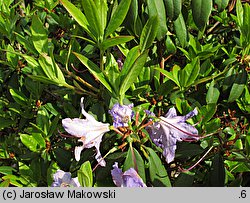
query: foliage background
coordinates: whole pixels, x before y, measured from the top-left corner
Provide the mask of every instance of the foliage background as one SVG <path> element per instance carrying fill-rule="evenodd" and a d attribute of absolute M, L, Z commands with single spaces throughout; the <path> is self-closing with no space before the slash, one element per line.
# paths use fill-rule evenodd
<path fill-rule="evenodd" d="M 0 186 L 50 186 L 53 180 L 52 175 L 59 168 L 83 179 L 91 180 L 86 186 L 114 186 L 110 173 L 113 163 L 117 160 L 124 170 L 134 166 L 132 160 L 136 160 L 139 174 L 148 186 L 249 186 L 250 182 L 250 133 L 249 129 L 250 107 L 249 81 L 250 45 L 250 8 L 248 0 L 120 0 L 72 0 L 70 5 L 67 0 L 46 0 L 42 1 L 0 0 L 0 37 L 1 41 L 0 72 Z M 145 130 L 142 137 L 134 127 L 133 132 L 127 139 L 123 139 L 113 131 L 105 134 L 101 147 L 102 154 L 106 156 L 107 166 L 95 168 L 94 149 L 85 149 L 79 162 L 75 162 L 73 150 L 77 143 L 76 139 L 62 137 L 60 132 L 64 132 L 60 121 L 64 118 L 76 118 L 81 116 L 79 102 L 83 95 L 86 109 L 99 121 L 112 123 L 112 119 L 108 111 L 117 102 L 126 104 L 134 103 L 134 110 L 139 113 L 142 123 L 144 116 L 144 110 L 152 110 L 157 116 L 165 114 L 171 106 L 175 106 L 182 116 L 197 107 L 199 114 L 192 121 L 204 138 L 194 143 L 182 142 L 177 145 L 176 157 L 174 162 L 167 164 L 162 156 L 162 151 L 153 144 Z M 179 168 L 188 168 L 199 161 L 192 170 L 183 171 Z M 110 153 L 113 146 L 125 146 Z M 123 63 L 122 69 L 119 60 Z"/>

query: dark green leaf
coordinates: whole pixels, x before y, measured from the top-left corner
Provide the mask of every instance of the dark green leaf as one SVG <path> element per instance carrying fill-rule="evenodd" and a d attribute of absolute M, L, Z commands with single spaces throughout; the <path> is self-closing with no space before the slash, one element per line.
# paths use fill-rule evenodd
<path fill-rule="evenodd" d="M 140 38 L 140 48 L 142 52 L 147 49 L 151 46 L 155 38 L 157 33 L 157 29 L 159 24 L 159 21 L 157 16 L 152 16 L 147 22 L 143 28 Z"/>
<path fill-rule="evenodd" d="M 178 18 L 174 21 L 174 28 L 179 42 L 181 46 L 182 47 L 186 47 L 188 43 L 188 35 L 186 26 L 182 13 L 180 13 Z"/>
<path fill-rule="evenodd" d="M 228 102 L 232 102 L 239 98 L 241 95 L 244 89 L 247 82 L 247 73 L 243 68 L 236 76 L 236 78 L 232 86 L 228 100 Z"/>
<path fill-rule="evenodd" d="M 219 12 L 220 10 L 220 12 L 224 10 L 227 6 L 229 2 L 229 0 L 214 0 L 214 2 L 217 6 Z"/>
<path fill-rule="evenodd" d="M 115 31 L 122 23 L 126 16 L 130 6 L 131 2 L 131 0 L 122 0 L 116 9 L 111 17 L 111 18 L 105 31 L 105 38 L 107 37 Z"/>
<path fill-rule="evenodd" d="M 156 32 L 157 30 L 156 36 L 158 40 L 160 40 L 165 37 L 165 36 L 167 32 L 166 15 L 165 8 L 163 0 L 157 0 L 151 1 L 153 0 L 147 0 L 147 2 L 149 13 L 149 19 L 154 17 L 157 16 L 159 22 L 159 26 L 157 28 L 155 25 Z"/>
<path fill-rule="evenodd" d="M 212 165 L 209 177 L 209 186 L 218 187 L 223 187 L 225 182 L 225 169 L 223 159 L 221 155 L 219 154 L 215 154 L 215 156 L 213 158 Z"/>
<path fill-rule="evenodd" d="M 212 10 L 212 0 L 192 0 L 191 2 L 192 12 L 193 18 L 196 25 L 200 30 L 202 30 L 208 21 L 210 14 Z"/>
<path fill-rule="evenodd" d="M 167 15 L 170 19 L 174 21 L 175 20 L 177 19 L 181 11 L 182 5 L 182 0 L 164 0 L 166 7 L 166 11 Z"/>

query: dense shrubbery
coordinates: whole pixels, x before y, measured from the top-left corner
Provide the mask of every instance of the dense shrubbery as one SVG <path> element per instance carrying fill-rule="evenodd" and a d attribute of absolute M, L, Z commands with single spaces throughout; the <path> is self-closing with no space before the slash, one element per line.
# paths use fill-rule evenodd
<path fill-rule="evenodd" d="M 217 186 L 250 186 L 250 135 L 249 124 L 250 114 L 249 73 L 250 53 L 250 8 L 249 1 L 219 0 L 74 0 L 46 0 L 42 1 L 0 0 L 0 11 L 1 64 L 0 73 L 1 92 L 0 101 L 0 186 L 56 186 L 63 184 L 78 185 L 77 179 L 82 186 Z M 65 170 L 66 175 L 69 181 L 62 180 Z"/>

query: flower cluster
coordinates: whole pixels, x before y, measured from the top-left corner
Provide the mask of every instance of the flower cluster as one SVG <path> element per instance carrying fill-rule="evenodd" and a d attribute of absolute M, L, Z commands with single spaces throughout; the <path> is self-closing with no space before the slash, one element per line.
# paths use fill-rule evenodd
<path fill-rule="evenodd" d="M 149 124 L 146 128 L 152 140 L 155 144 L 163 149 L 163 154 L 168 164 L 174 160 L 177 141 L 195 141 L 199 139 L 197 129 L 186 121 L 199 113 L 196 108 L 185 116 L 178 116 L 175 108 L 171 107 L 165 116 L 155 117 L 154 113 L 149 111 L 145 111 L 149 117 Z M 110 124 L 99 122 L 91 115 L 84 110 L 83 99 L 82 97 L 80 105 L 85 119 L 75 118 L 74 119 L 66 118 L 61 121 L 64 128 L 70 135 L 78 138 L 82 145 L 75 147 L 75 159 L 79 162 L 81 153 L 84 148 L 96 147 L 96 159 L 101 166 L 105 166 L 106 162 L 102 157 L 99 149 L 102 138 L 105 133 L 110 131 Z M 142 180 L 135 169 L 131 168 L 124 172 L 118 167 L 118 163 L 115 163 L 111 172 L 114 184 L 120 187 L 146 187 L 145 183 Z M 128 127 L 134 115 L 133 108 L 133 104 L 123 105 L 116 103 L 109 112 L 113 119 L 113 128 L 111 129 L 122 127 Z M 64 175 L 69 183 L 70 179 L 68 174 Z"/>

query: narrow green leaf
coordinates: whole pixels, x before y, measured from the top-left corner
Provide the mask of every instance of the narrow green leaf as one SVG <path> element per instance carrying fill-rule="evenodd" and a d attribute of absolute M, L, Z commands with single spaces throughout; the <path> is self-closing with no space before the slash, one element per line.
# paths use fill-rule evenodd
<path fill-rule="evenodd" d="M 159 157 L 155 152 L 154 150 L 148 147 L 147 146 L 147 150 L 149 153 L 148 162 L 149 160 L 149 171 L 150 179 L 153 185 L 153 186 L 164 187 L 171 187 L 171 183 L 166 170 Z"/>
<path fill-rule="evenodd" d="M 182 0 L 164 0 L 166 8 L 166 13 L 169 18 L 174 21 L 175 20 L 177 19 L 181 11 L 182 7 Z"/>
<path fill-rule="evenodd" d="M 103 73 L 101 72 L 100 68 L 86 57 L 78 53 L 73 52 L 76 57 L 80 60 L 82 64 L 86 66 L 91 73 L 101 82 L 103 86 L 105 86 L 108 91 L 112 93 L 112 89 L 110 85 L 106 80 Z"/>
<path fill-rule="evenodd" d="M 134 148 L 133 147 L 128 150 L 126 158 L 124 162 L 123 171 L 125 171 L 131 168 L 133 168 L 137 171 L 139 175 L 145 183 L 146 181 L 145 173 L 145 169 L 144 162 L 141 156 L 138 151 Z"/>
<path fill-rule="evenodd" d="M 120 93 L 119 91 L 120 96 L 123 96 L 126 92 L 136 80 L 141 71 L 144 66 L 145 63 L 147 59 L 148 52 L 147 51 L 143 53 L 135 60 L 135 61 L 130 69 L 129 69 L 128 73 L 125 77 L 121 82 Z"/>
<path fill-rule="evenodd" d="M 121 82 L 128 73 L 130 69 L 135 61 L 140 55 L 140 46 L 136 46 L 129 50 L 129 51 L 124 62 L 123 67 L 121 71 L 121 80 L 120 78 Z"/>
<path fill-rule="evenodd" d="M 92 0 L 84 0 L 83 2 L 82 0 L 82 5 L 85 15 L 86 18 L 89 24 L 89 29 L 93 35 L 94 35 L 97 40 L 101 39 L 104 33 L 104 31 L 103 27 L 101 23 L 100 13 L 99 12 L 101 11 L 98 11 L 95 2 Z"/>
<path fill-rule="evenodd" d="M 174 27 L 176 34 L 176 35 L 181 46 L 182 47 L 186 47 L 188 43 L 188 35 L 186 26 L 182 13 L 180 13 L 178 18 L 174 21 Z"/>
<path fill-rule="evenodd" d="M 43 25 L 43 24 L 37 15 L 33 15 L 32 19 L 32 23 L 30 29 L 31 29 L 32 39 L 35 48 L 38 52 L 39 53 L 47 53 L 48 49 L 48 37 L 47 31 Z"/>
<path fill-rule="evenodd" d="M 159 21 L 159 26 L 157 27 L 156 28 L 157 31 L 156 36 L 158 40 L 162 40 L 161 39 L 166 36 L 167 30 L 166 13 L 164 4 L 163 0 L 157 0 L 151 1 L 153 0 L 147 0 L 147 4 L 149 13 L 149 19 L 155 17 L 153 16 L 157 16 Z"/>
<path fill-rule="evenodd" d="M 89 161 L 87 161 L 83 163 L 80 168 L 77 172 L 77 176 L 79 181 L 81 185 L 81 186 L 86 187 L 92 187 L 93 185 L 93 177 L 91 165 Z"/>
<path fill-rule="evenodd" d="M 131 2 L 131 0 L 121 0 L 120 4 L 118 6 L 111 17 L 111 18 L 105 31 L 105 38 L 109 36 L 111 34 L 121 25 L 125 18 L 129 9 Z"/>
<path fill-rule="evenodd" d="M 45 140 L 42 135 L 41 133 L 32 133 L 33 138 L 37 141 L 38 145 L 41 145 L 39 146 L 45 149 L 46 148 L 46 144 Z"/>
<path fill-rule="evenodd" d="M 66 9 L 72 16 L 81 27 L 96 41 L 96 38 L 95 37 L 91 32 L 89 28 L 90 26 L 87 20 L 85 15 L 79 10 L 81 9 L 79 9 L 70 2 L 67 0 L 60 0 L 60 1 L 62 4 Z"/>
<path fill-rule="evenodd" d="M 236 76 L 236 78 L 233 84 L 229 95 L 228 102 L 232 102 L 239 98 L 243 92 L 244 89 L 247 82 L 247 73 L 243 68 Z"/>
<path fill-rule="evenodd" d="M 212 10 L 212 0 L 192 0 L 191 3 L 192 13 L 194 21 L 199 30 L 202 30 L 208 21 L 209 19 L 210 14 Z"/>
<path fill-rule="evenodd" d="M 132 40 L 133 39 L 135 38 L 132 36 L 117 36 L 115 37 L 109 38 L 104 40 L 101 45 L 103 51 L 104 50 L 105 50 L 109 48 L 110 47 L 111 47 L 121 44 L 125 43 Z"/>
<path fill-rule="evenodd" d="M 207 104 L 211 103 L 215 103 L 216 104 L 219 98 L 220 93 L 219 88 L 219 86 L 214 80 L 210 83 L 209 88 L 206 96 L 206 100 Z"/>
<path fill-rule="evenodd" d="M 157 33 L 157 29 L 159 25 L 159 21 L 157 16 L 154 16 L 150 18 L 149 19 L 143 28 L 140 38 L 140 44 L 141 50 L 142 52 L 147 49 L 151 46 L 155 38 Z"/>

